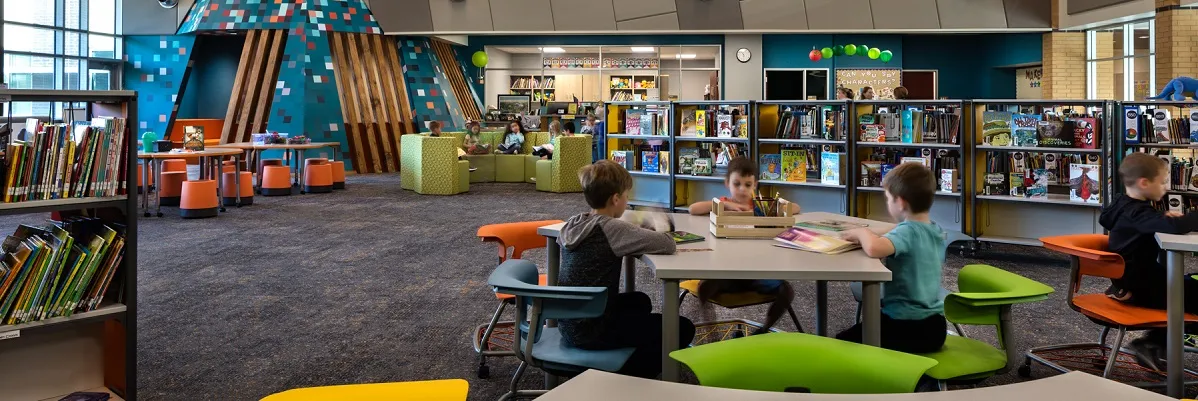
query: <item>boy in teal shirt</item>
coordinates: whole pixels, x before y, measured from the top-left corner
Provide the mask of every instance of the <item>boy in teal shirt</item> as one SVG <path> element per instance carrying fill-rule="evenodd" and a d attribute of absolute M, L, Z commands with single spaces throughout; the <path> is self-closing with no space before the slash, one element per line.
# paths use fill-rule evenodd
<path fill-rule="evenodd" d="M 936 188 L 936 178 L 928 168 L 918 163 L 904 163 L 887 174 L 882 183 L 890 215 L 901 222 L 882 237 L 864 228 L 842 233 L 843 239 L 860 244 L 867 255 L 874 258 L 884 258 L 884 263 L 892 272 L 892 281 L 885 284 L 882 300 L 881 333 L 881 347 L 911 353 L 937 352 L 943 345 L 946 337 L 946 320 L 943 315 L 943 302 L 939 295 L 942 277 L 942 262 L 945 258 L 944 231 L 930 220 L 929 213 Z M 858 324 L 837 335 L 840 340 L 862 342 L 862 325 Z"/>

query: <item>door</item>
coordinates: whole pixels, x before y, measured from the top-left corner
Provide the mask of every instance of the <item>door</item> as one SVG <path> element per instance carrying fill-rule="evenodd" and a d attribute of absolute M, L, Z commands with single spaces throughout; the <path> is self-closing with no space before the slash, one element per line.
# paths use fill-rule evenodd
<path fill-rule="evenodd" d="M 910 99 L 915 99 L 930 100 L 938 98 L 937 77 L 937 70 L 903 70 L 901 80 L 902 84 L 908 91 Z"/>
<path fill-rule="evenodd" d="M 765 74 L 765 90 L 764 99 L 769 100 L 801 100 L 812 99 L 821 100 L 830 99 L 830 94 L 828 88 L 829 78 L 827 69 L 782 69 L 778 70 L 766 69 Z"/>

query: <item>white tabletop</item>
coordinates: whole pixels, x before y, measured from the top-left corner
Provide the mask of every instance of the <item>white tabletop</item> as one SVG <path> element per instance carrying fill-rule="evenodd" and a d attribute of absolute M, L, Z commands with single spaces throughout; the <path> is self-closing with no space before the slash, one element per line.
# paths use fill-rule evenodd
<path fill-rule="evenodd" d="M 1016 384 L 941 392 L 898 394 L 839 395 L 835 394 L 802 394 L 737 390 L 682 384 L 624 376 L 590 369 L 540 397 L 537 401 L 668 401 L 672 400 L 703 401 L 747 400 L 752 401 L 985 401 L 1166 401 L 1172 398 L 1080 372 L 1074 372 Z"/>
<path fill-rule="evenodd" d="M 1179 235 L 1171 234 L 1157 233 L 1155 237 L 1160 247 L 1165 250 L 1172 251 L 1179 251 L 1198 252 L 1198 233 L 1194 233 Z"/>
<path fill-rule="evenodd" d="M 796 280 L 853 281 L 891 281 L 891 273 L 878 259 L 870 258 L 861 251 L 857 250 L 837 255 L 829 255 L 777 247 L 773 239 L 728 239 L 716 238 L 710 232 L 710 217 L 705 215 L 674 214 L 675 229 L 705 236 L 705 241 L 681 245 L 678 249 L 712 249 L 712 251 L 682 252 L 671 255 L 646 255 L 641 258 L 654 269 L 657 279 L 763 279 Z M 833 219 L 867 224 L 869 229 L 880 234 L 890 230 L 895 224 L 821 212 L 796 215 L 796 221 L 807 221 Z M 538 234 L 549 237 L 557 237 L 561 224 L 538 228 Z"/>

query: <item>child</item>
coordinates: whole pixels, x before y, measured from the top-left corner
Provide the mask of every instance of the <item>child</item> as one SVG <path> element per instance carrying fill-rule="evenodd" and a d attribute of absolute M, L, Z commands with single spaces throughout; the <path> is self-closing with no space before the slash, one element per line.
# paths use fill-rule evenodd
<path fill-rule="evenodd" d="M 870 86 L 864 86 L 860 91 L 860 100 L 875 100 L 875 94 L 873 88 Z"/>
<path fill-rule="evenodd" d="M 1100 214 L 1099 222 L 1109 233 L 1109 250 L 1122 256 L 1125 263 L 1123 277 L 1114 280 L 1106 295 L 1116 300 L 1139 306 L 1157 309 L 1166 309 L 1166 269 L 1161 260 L 1162 252 L 1155 239 L 1155 233 L 1184 234 L 1198 230 L 1198 213 L 1161 212 L 1153 208 L 1151 202 L 1160 201 L 1168 188 L 1166 162 L 1152 155 L 1137 152 L 1127 156 L 1119 166 L 1119 172 L 1126 190 L 1124 195 L 1116 197 Z M 1129 346 L 1141 366 L 1159 371 L 1166 367 L 1164 358 L 1166 332 L 1162 327 L 1148 330 L 1147 336 L 1132 341 Z M 1185 309 L 1188 313 L 1198 312 L 1198 280 L 1191 278 L 1183 280 L 1186 292 Z"/>
<path fill-rule="evenodd" d="M 433 137 L 440 137 L 442 133 L 442 123 L 439 121 L 432 121 L 428 123 L 429 130 L 428 136 Z"/>
<path fill-rule="evenodd" d="M 476 121 L 471 121 L 467 123 L 467 131 L 463 141 L 463 148 L 469 155 L 481 155 L 490 153 L 489 144 L 480 144 L 481 127 L 480 123 Z"/>
<path fill-rule="evenodd" d="M 892 273 L 892 281 L 886 284 L 881 303 L 881 347 L 911 353 L 924 353 L 938 351 L 946 340 L 946 320 L 943 314 L 943 302 L 939 295 L 941 286 L 942 264 L 945 257 L 945 235 L 942 229 L 930 220 L 929 211 L 932 204 L 937 181 L 930 169 L 918 163 L 902 163 L 886 175 L 882 182 L 888 213 L 900 223 L 882 237 L 864 228 L 843 232 L 841 238 L 861 245 L 867 256 L 874 258 L 884 258 L 884 263 Z M 862 324 L 858 324 L 836 335 L 839 340 L 862 342 Z"/>
<path fill-rule="evenodd" d="M 592 210 L 572 217 L 563 225 L 558 241 L 563 245 L 558 286 L 575 286 L 606 287 L 608 298 L 603 317 L 581 319 L 563 319 L 558 322 L 564 342 L 574 347 L 596 350 L 632 347 L 636 350 L 618 373 L 645 378 L 655 378 L 660 374 L 662 350 L 661 315 L 653 313 L 650 297 L 642 292 L 618 293 L 623 256 L 646 254 L 673 254 L 676 250 L 675 242 L 669 234 L 644 229 L 619 219 L 627 208 L 633 181 L 631 175 L 621 166 L 609 160 L 602 160 L 580 169 L 579 174 L 585 200 Z M 692 341 L 695 328 L 688 319 L 679 317 L 679 344 L 684 346 Z"/>
<path fill-rule="evenodd" d="M 908 90 L 904 86 L 900 86 L 893 89 L 893 95 L 895 100 L 907 100 L 909 96 Z"/>
<path fill-rule="evenodd" d="M 569 132 L 563 132 L 561 123 L 558 121 L 552 121 L 549 126 L 550 143 L 534 147 L 532 154 L 535 156 L 539 156 L 543 159 L 552 159 L 554 148 L 551 141 L 559 136 L 570 136 Z"/>
<path fill-rule="evenodd" d="M 522 148 L 525 139 L 522 125 L 517 121 L 512 121 L 508 125 L 504 135 L 503 143 L 498 146 L 497 153 L 508 154 L 519 154 Z"/>
<path fill-rule="evenodd" d="M 757 333 L 767 332 L 788 309 L 794 297 L 793 290 L 788 282 L 780 280 L 705 280 L 700 283 L 698 297 L 706 303 L 720 294 L 750 292 L 750 291 L 774 296 L 774 301 L 770 306 L 764 323 Z M 757 179 L 757 167 L 749 158 L 737 157 L 728 162 L 727 175 L 724 181 L 732 198 L 721 197 L 721 202 L 726 210 L 739 211 L 753 211 L 753 199 L 756 195 Z M 713 207 L 713 201 L 702 201 L 691 205 L 689 209 L 692 215 L 702 215 L 710 213 Z M 800 212 L 799 206 L 793 203 L 779 204 L 780 208 L 788 208 L 793 215 Z"/>
<path fill-rule="evenodd" d="M 837 87 L 837 100 L 850 100 L 854 99 L 854 94 L 852 90 L 846 87 Z"/>

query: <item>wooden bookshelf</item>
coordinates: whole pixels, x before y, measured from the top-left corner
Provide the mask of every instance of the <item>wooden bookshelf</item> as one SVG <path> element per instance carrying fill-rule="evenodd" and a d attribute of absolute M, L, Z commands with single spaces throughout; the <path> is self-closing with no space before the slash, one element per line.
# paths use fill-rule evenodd
<path fill-rule="evenodd" d="M 0 215 L 18 215 L 90 209 L 116 209 L 122 213 L 125 239 L 124 255 L 104 304 L 94 310 L 13 325 L 0 325 L 0 388 L 4 399 L 23 400 L 57 400 L 68 394 L 79 391 L 108 392 L 113 395 L 112 400 L 136 399 L 136 383 L 137 217 L 137 159 L 134 155 L 138 149 L 136 92 L 130 91 L 91 91 L 17 90 L 0 90 L 0 100 L 14 102 L 88 102 L 88 118 L 115 113 L 126 119 L 128 133 L 125 162 L 127 195 L 108 197 L 76 198 L 0 203 Z M 91 107 L 104 103 L 106 107 Z"/>
<path fill-rule="evenodd" d="M 607 80 L 607 87 L 609 92 L 608 101 L 641 101 L 660 100 L 659 80 L 656 74 L 651 75 L 639 74 L 611 74 Z"/>
<path fill-rule="evenodd" d="M 526 94 L 531 95 L 534 101 L 555 101 L 556 76 L 552 75 L 510 75 L 509 80 L 510 94 Z M 543 95 L 543 99 L 538 97 Z"/>

